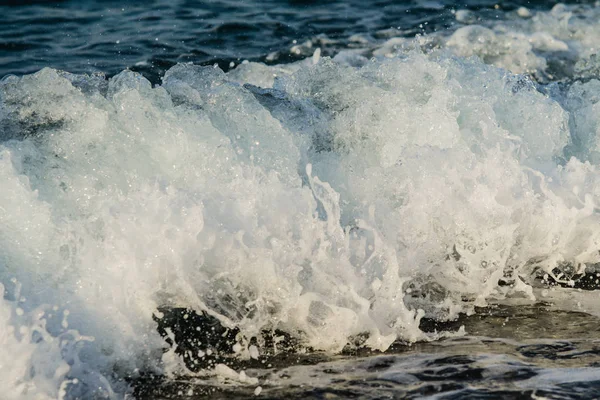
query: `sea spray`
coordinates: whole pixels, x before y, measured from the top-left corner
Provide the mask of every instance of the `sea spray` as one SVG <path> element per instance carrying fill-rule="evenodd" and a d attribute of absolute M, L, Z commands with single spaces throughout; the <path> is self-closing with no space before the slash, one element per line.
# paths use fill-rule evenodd
<path fill-rule="evenodd" d="M 208 314 L 226 328 L 237 330 L 239 357 L 250 357 L 266 331 L 282 330 L 310 349 L 338 352 L 350 341 L 384 351 L 395 339 L 408 342 L 430 338 L 418 328 L 421 317 L 449 320 L 489 302 L 516 296 L 531 299 L 538 278 L 575 264 L 580 270 L 599 262 L 596 205 L 600 195 L 595 155 L 595 134 L 585 127 L 595 126 L 594 96 L 579 96 L 577 90 L 594 88 L 595 80 L 573 87 L 566 97 L 551 97 L 527 77 L 452 55 L 412 51 L 395 58 L 369 61 L 360 69 L 323 57 L 294 67 L 274 79 L 272 89 L 240 84 L 237 73 L 184 64 L 173 67 L 155 87 L 140 75 L 127 70 L 109 79 L 45 69 L 33 75 L 6 78 L 0 85 L 0 180 L 0 277 L 9 298 L 17 293 L 12 281 L 19 281 L 22 314 L 32 316 L 43 309 L 68 310 L 68 328 L 85 338 L 76 350 L 77 363 L 55 355 L 57 376 L 38 375 L 31 391 L 54 397 L 60 390 L 111 394 L 106 381 L 122 394 L 124 375 L 168 369 L 161 359 L 165 344 L 152 317 L 160 307 L 184 307 Z M 23 365 L 9 390 L 23 394 L 23 382 L 31 382 L 27 368 L 45 345 L 19 333 L 20 322 L 7 316 L 5 340 L 23 348 L 3 358 Z M 270 67 L 247 64 L 245 76 L 256 84 Z M 93 370 L 102 388 L 76 386 L 89 374 Z M 57 328 L 41 335 L 48 340 L 65 335 Z"/>

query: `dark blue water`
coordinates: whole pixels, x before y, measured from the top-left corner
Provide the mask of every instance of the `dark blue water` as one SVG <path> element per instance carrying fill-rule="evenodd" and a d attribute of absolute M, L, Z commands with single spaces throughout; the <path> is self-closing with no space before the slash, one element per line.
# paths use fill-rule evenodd
<path fill-rule="evenodd" d="M 295 41 L 302 43 L 309 40 L 322 47 L 323 55 L 331 55 L 343 48 L 351 47 L 350 36 L 361 33 L 376 42 L 394 36 L 409 36 L 452 28 L 456 24 L 452 11 L 459 8 L 477 11 L 485 19 L 503 18 L 504 13 L 522 5 L 535 9 L 550 9 L 557 1 L 515 1 L 469 0 L 460 2 L 448 0 L 375 1 L 321 1 L 265 0 L 223 1 L 155 0 L 143 2 L 121 1 L 84 1 L 0 1 L 0 75 L 32 73 L 44 67 L 51 67 L 75 73 L 101 72 L 111 76 L 126 68 L 139 71 L 154 82 L 166 69 L 179 62 L 191 62 L 201 64 L 217 64 L 226 71 L 231 63 L 244 60 L 280 63 L 304 58 L 306 54 L 294 54 L 289 51 Z"/>

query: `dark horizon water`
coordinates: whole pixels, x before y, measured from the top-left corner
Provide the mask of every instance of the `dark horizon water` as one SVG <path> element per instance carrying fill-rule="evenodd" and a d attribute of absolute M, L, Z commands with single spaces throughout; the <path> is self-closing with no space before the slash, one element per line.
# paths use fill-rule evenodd
<path fill-rule="evenodd" d="M 127 68 L 140 72 L 155 83 L 175 63 L 188 62 L 204 65 L 217 64 L 226 71 L 232 62 L 238 64 L 244 60 L 265 62 L 275 64 L 299 60 L 310 54 L 303 51 L 298 54 L 289 50 L 295 45 L 309 41 L 323 50 L 323 55 L 333 55 L 341 49 L 365 45 L 351 41 L 352 35 L 360 35 L 374 44 L 395 36 L 407 37 L 450 29 L 457 25 L 452 10 L 463 9 L 476 11 L 481 19 L 503 19 L 505 13 L 523 5 L 534 10 L 548 10 L 559 1 L 520 1 L 468 0 L 459 2 L 450 0 L 375 1 L 341 0 L 327 1 L 295 0 L 237 1 L 215 0 L 201 1 L 179 0 L 174 1 L 154 0 L 144 2 L 104 1 L 0 1 L 0 77 L 10 74 L 22 75 L 35 72 L 46 66 L 74 73 L 103 73 L 111 76 Z M 582 0 L 565 2 L 578 4 L 591 3 Z"/>

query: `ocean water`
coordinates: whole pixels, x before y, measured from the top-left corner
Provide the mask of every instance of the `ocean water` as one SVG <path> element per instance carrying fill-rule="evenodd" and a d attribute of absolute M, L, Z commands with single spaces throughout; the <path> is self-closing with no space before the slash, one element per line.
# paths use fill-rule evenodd
<path fill-rule="evenodd" d="M 375 1 L 367 5 L 357 1 L 273 1 L 150 1 L 143 5 L 120 2 L 0 2 L 0 260 L 0 399 L 366 398 L 443 398 L 594 399 L 600 392 L 600 2 Z"/>

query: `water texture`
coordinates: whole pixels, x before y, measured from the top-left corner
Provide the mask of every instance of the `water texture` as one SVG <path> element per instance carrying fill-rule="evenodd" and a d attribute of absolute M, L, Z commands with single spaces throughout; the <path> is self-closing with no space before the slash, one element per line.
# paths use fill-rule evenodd
<path fill-rule="evenodd" d="M 228 69 L 231 62 L 238 64 L 243 60 L 260 61 L 276 64 L 306 58 L 306 50 L 301 46 L 289 51 L 296 44 L 301 45 L 307 42 L 324 48 L 324 54 L 332 55 L 343 48 L 360 45 L 364 40 L 376 42 L 393 36 L 412 37 L 416 34 L 443 30 L 457 24 L 451 10 L 460 9 L 476 10 L 487 19 L 503 18 L 505 11 L 518 9 L 519 1 L 501 2 L 502 9 L 495 9 L 496 1 L 472 0 L 462 2 L 413 0 L 404 2 L 374 1 L 367 4 L 361 1 L 284 1 L 280 0 L 254 1 L 189 0 L 136 2 L 110 1 L 43 1 L 0 1 L 0 75 L 32 73 L 47 66 L 75 73 L 99 72 L 113 76 L 127 67 L 140 72 L 155 83 L 168 68 L 180 62 L 191 62 L 209 65 L 216 63 L 223 69 Z M 549 9 L 556 1 L 530 1 L 527 7 Z"/>
<path fill-rule="evenodd" d="M 359 3 L 161 3 L 133 7 L 106 3 L 42 3 L 3 5 L 0 39 L 5 42 L 0 85 L 0 280 L 5 295 L 0 301 L 0 391 L 8 399 L 249 397 L 344 398 L 596 398 L 599 394 L 598 328 L 600 263 L 600 161 L 598 107 L 600 92 L 600 5 L 595 3 L 549 4 L 417 2 L 400 6 L 382 2 L 362 10 Z"/>

